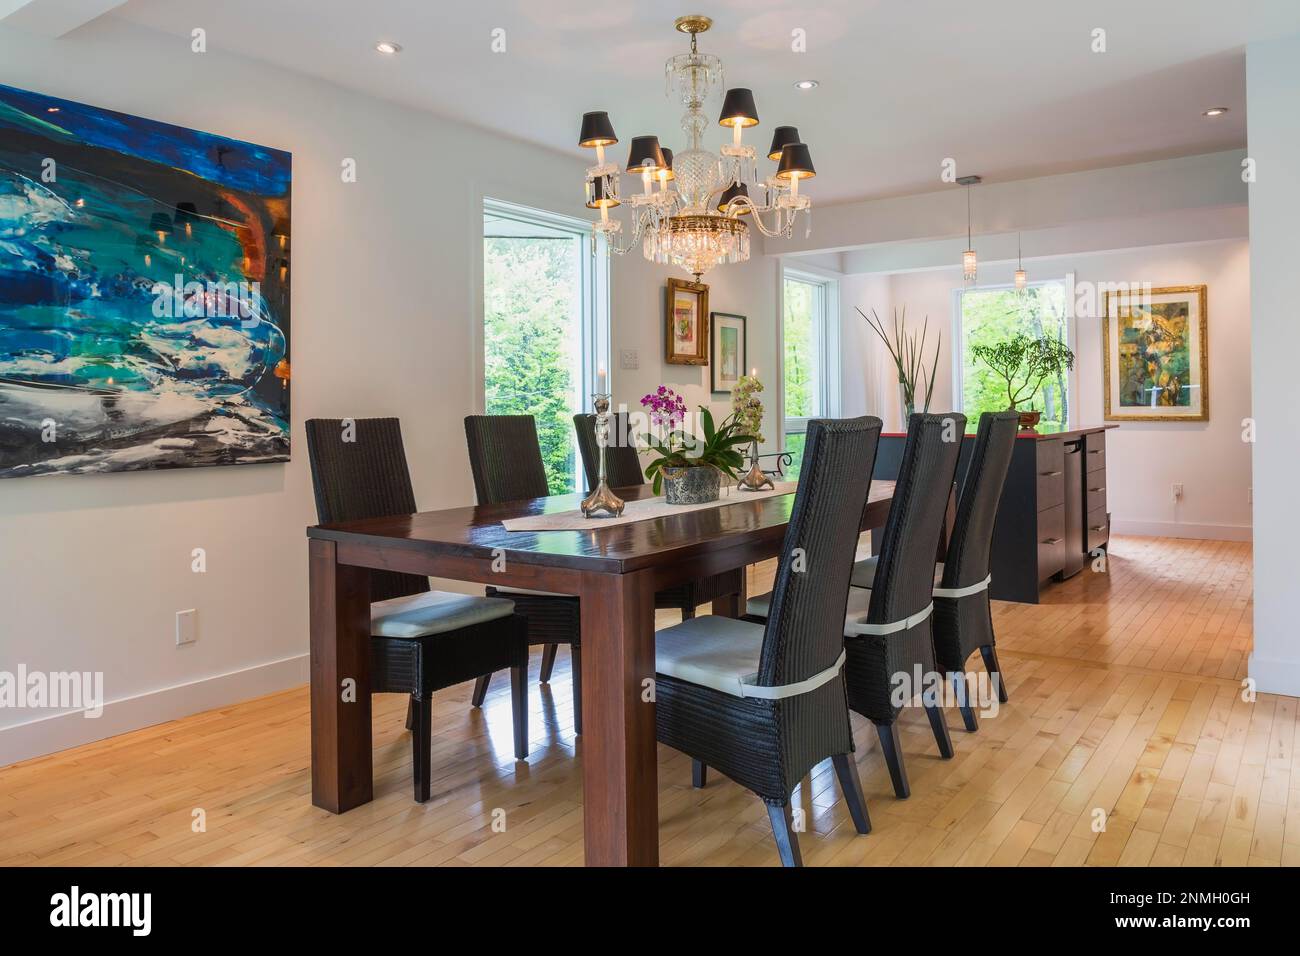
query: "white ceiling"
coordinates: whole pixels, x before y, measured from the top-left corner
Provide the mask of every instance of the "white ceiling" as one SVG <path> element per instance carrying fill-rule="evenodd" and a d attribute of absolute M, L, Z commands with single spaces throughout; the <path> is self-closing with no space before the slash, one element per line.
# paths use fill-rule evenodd
<path fill-rule="evenodd" d="M 131 0 L 111 15 L 187 38 L 196 25 L 206 28 L 209 47 L 264 60 L 371 94 L 490 128 L 574 155 L 576 168 L 591 155 L 575 146 L 581 112 L 606 108 L 622 141 L 653 131 L 666 146 L 681 147 L 680 106 L 664 97 L 663 61 L 688 45 L 671 27 L 675 15 L 700 12 L 714 17 L 714 29 L 700 38 L 701 50 L 722 55 L 729 85 L 753 88 L 762 124 L 748 136 L 764 149 L 775 125 L 797 124 L 820 173 L 807 191 L 822 203 L 940 189 L 940 162 L 955 157 L 959 174 L 978 173 L 994 181 L 1238 147 L 1245 144 L 1244 43 L 1300 31 L 1300 4 L 1293 0 L 1097 0 L 1069 4 L 1036 0 L 882 0 L 678 0 L 678 6 L 622 0 L 364 0 Z M 398 57 L 382 57 L 372 47 L 382 37 L 404 45 Z M 807 53 L 790 52 L 791 30 L 806 30 Z M 1092 30 L 1106 29 L 1107 53 L 1092 53 Z M 492 29 L 505 29 L 506 53 L 490 51 Z M 1213 121 L 1200 115 L 1209 106 L 1229 106 L 1232 112 Z M 797 92 L 792 83 L 805 77 L 821 81 L 817 90 Z"/>

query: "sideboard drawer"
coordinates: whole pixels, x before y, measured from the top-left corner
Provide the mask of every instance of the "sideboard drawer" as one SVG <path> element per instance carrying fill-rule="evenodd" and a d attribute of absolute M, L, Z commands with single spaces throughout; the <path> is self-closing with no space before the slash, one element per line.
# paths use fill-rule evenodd
<path fill-rule="evenodd" d="M 1039 512 L 1062 505 L 1065 499 L 1065 487 L 1064 470 L 1065 466 L 1064 443 L 1060 440 L 1038 440 L 1036 444 L 1037 486 L 1036 490 L 1037 508 Z"/>
<path fill-rule="evenodd" d="M 1105 469 L 1106 456 L 1105 437 L 1105 432 L 1097 432 L 1086 435 L 1084 447 L 1085 453 L 1085 472 L 1089 473 Z"/>
<path fill-rule="evenodd" d="M 1040 512 L 1037 516 L 1038 550 L 1038 576 L 1041 581 L 1061 571 L 1064 567 L 1066 551 L 1066 524 L 1065 507 L 1063 504 Z"/>
<path fill-rule="evenodd" d="M 1090 514 L 1094 511 L 1106 512 L 1107 506 L 1106 471 L 1089 472 L 1086 476 L 1084 487 L 1084 512 Z"/>
<path fill-rule="evenodd" d="M 1102 508 L 1088 512 L 1084 530 L 1087 549 L 1090 552 L 1105 545 L 1109 536 L 1109 528 L 1106 510 Z"/>

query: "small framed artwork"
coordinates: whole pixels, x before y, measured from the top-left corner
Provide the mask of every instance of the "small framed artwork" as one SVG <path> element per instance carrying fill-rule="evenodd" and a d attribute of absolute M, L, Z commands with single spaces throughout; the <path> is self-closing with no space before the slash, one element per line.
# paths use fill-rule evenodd
<path fill-rule="evenodd" d="M 731 393 L 740 377 L 745 374 L 747 359 L 746 316 L 717 312 L 711 312 L 710 319 L 712 359 L 711 364 L 711 390 L 715 393 Z"/>
<path fill-rule="evenodd" d="M 670 364 L 689 365 L 707 365 L 709 360 L 708 305 L 708 288 L 706 284 L 670 278 L 667 282 L 666 305 L 666 350 L 665 361 Z"/>
<path fill-rule="evenodd" d="M 1108 421 L 1207 421 L 1209 414 L 1207 327 L 1207 285 L 1196 285 L 1149 289 L 1135 287 L 1130 291 L 1106 292 L 1103 316 L 1103 343 L 1105 398 L 1104 419 Z"/>

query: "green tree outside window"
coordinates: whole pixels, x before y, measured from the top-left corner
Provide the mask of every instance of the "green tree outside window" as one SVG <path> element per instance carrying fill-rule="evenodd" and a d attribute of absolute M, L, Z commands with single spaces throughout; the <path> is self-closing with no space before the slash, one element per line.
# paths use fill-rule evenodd
<path fill-rule="evenodd" d="M 488 414 L 530 414 L 535 417 L 550 494 L 576 491 L 574 427 L 571 419 L 576 407 L 579 375 L 575 345 L 582 340 L 580 329 L 576 330 L 580 294 L 577 244 L 571 238 L 484 238 L 484 307 L 485 409 Z"/>

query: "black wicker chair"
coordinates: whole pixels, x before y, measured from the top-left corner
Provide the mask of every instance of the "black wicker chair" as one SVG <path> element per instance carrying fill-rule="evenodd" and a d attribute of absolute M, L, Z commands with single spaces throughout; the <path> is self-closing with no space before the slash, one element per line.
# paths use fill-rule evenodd
<path fill-rule="evenodd" d="M 954 755 L 940 699 L 923 687 L 912 687 L 905 703 L 894 700 L 896 680 L 905 679 L 910 684 L 918 671 L 928 683 L 937 673 L 932 631 L 933 589 L 936 583 L 935 561 L 954 480 L 966 419 L 962 414 L 912 414 L 896 486 L 877 557 L 854 565 L 849 613 L 863 612 L 846 630 L 847 662 L 845 672 L 850 708 L 875 723 L 897 797 L 906 798 L 910 793 L 896 719 L 904 705 L 920 694 L 942 757 L 950 758 Z"/>
<path fill-rule="evenodd" d="M 656 632 L 656 727 L 659 741 L 689 755 L 694 762 L 696 786 L 703 786 L 704 767 L 711 766 L 758 795 L 766 804 L 783 865 L 801 865 L 797 836 L 791 826 L 790 798 L 794 787 L 817 763 L 831 757 L 858 833 L 869 833 L 870 824 L 855 762 L 843 675 L 845 611 L 859 522 L 866 503 L 881 423 L 876 417 L 837 421 L 815 420 L 809 423 L 801 478 L 778 564 L 769 617 L 766 624 L 711 615 L 691 619 Z"/>
<path fill-rule="evenodd" d="M 956 518 L 942 570 L 941 585 L 934 590 L 934 641 L 936 662 L 952 681 L 966 730 L 978 730 L 978 721 L 969 700 L 969 688 L 965 673 L 966 660 L 978 648 L 1002 703 L 1008 700 L 996 654 L 988 588 L 991 579 L 989 558 L 994 525 L 1018 430 L 1017 412 L 982 413 L 957 508 Z"/>
<path fill-rule="evenodd" d="M 480 504 L 493 504 L 549 496 L 549 491 L 534 418 L 530 415 L 485 415 L 465 417 L 467 445 L 477 498 Z M 529 590 L 490 586 L 486 590 L 487 597 L 500 596 L 514 601 L 516 612 L 526 618 L 529 644 L 544 644 L 540 679 L 544 684 L 550 680 L 558 645 L 570 645 L 575 734 L 582 734 L 580 628 L 579 597 Z M 474 698 L 481 701 L 486 692 L 491 674 L 479 678 Z"/>
<path fill-rule="evenodd" d="M 525 760 L 528 750 L 527 709 L 527 623 L 510 601 L 430 590 L 427 577 L 385 570 L 373 570 L 370 575 L 372 635 L 371 645 L 371 684 L 373 693 L 408 693 L 407 727 L 412 733 L 415 801 L 424 802 L 430 798 L 432 693 L 505 667 L 511 669 L 515 756 Z M 345 420 L 314 419 L 306 421 L 306 434 L 318 519 L 322 524 L 414 513 L 416 506 L 397 418 L 391 418 Z"/>
<path fill-rule="evenodd" d="M 657 592 L 655 598 L 655 608 L 680 610 L 683 621 L 695 617 L 697 606 L 731 595 L 737 595 L 736 604 L 744 590 L 745 568 L 738 568 Z M 611 423 L 611 444 L 606 450 L 607 483 L 613 488 L 642 485 L 645 481 L 633 438 L 628 431 L 628 415 L 616 412 Z M 595 416 L 589 413 L 573 415 L 578 445 L 584 468 L 588 489 L 596 487 L 599 452 L 595 434 Z"/>

